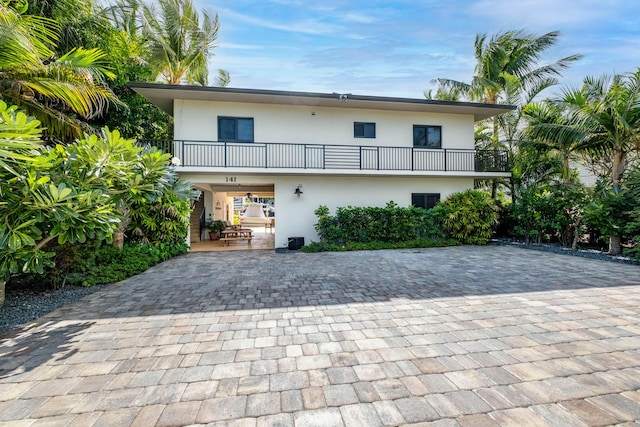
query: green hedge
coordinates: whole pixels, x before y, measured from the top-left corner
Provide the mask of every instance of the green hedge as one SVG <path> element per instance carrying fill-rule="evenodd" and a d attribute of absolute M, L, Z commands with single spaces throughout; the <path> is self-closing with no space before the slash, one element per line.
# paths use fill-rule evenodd
<path fill-rule="evenodd" d="M 337 252 L 363 250 L 403 249 L 418 248 L 426 248 L 452 246 L 459 245 L 458 241 L 451 239 L 439 240 L 418 239 L 414 240 L 401 242 L 380 242 L 380 241 L 364 243 L 360 242 L 351 242 L 343 245 L 324 243 L 326 242 L 313 242 L 310 244 L 302 247 L 302 251 L 307 253 L 326 252 Z"/>
<path fill-rule="evenodd" d="M 356 242 L 357 243 L 386 242 L 395 243 L 412 241 L 420 239 L 435 240 L 442 239 L 446 237 L 440 225 L 441 219 L 441 211 L 437 208 L 429 210 L 413 207 L 400 207 L 391 201 L 384 208 L 378 207 L 338 207 L 335 216 L 329 215 L 329 209 L 325 206 L 321 206 L 314 212 L 318 218 L 315 228 L 319 235 L 322 242 L 334 245 L 343 245 Z"/>

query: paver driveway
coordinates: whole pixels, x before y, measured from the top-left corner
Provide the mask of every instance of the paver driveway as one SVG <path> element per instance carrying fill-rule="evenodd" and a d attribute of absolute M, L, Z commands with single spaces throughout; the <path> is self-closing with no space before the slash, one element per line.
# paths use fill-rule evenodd
<path fill-rule="evenodd" d="M 0 425 L 169 425 L 210 424 L 216 426 L 378 426 L 433 422 L 437 425 L 606 425 L 632 423 L 640 418 L 640 267 L 555 255 L 507 247 L 460 247 L 438 249 L 312 254 L 277 254 L 272 252 L 194 253 L 166 262 L 141 275 L 94 294 L 41 319 L 40 326 L 4 337 L 0 343 Z"/>

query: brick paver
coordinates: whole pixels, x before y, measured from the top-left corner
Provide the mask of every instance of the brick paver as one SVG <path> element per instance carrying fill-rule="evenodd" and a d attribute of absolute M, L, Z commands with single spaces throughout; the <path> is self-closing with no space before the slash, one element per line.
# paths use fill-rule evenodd
<path fill-rule="evenodd" d="M 267 250 L 238 253 L 194 253 L 169 261 L 39 319 L 36 327 L 17 329 L 0 338 L 0 425 L 80 425 L 84 426 L 201 424 L 245 426 L 389 426 L 410 424 L 448 426 L 568 425 L 583 426 L 623 425 L 640 421 L 640 267 L 550 254 L 507 247 L 466 247 L 322 254 L 277 254 Z"/>

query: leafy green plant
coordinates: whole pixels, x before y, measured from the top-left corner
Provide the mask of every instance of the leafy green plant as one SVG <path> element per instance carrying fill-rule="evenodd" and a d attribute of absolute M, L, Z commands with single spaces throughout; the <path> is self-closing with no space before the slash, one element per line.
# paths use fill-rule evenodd
<path fill-rule="evenodd" d="M 173 173 L 169 179 L 169 184 L 163 188 L 161 196 L 156 200 L 143 199 L 132 202 L 129 209 L 130 221 L 126 236 L 128 242 L 148 243 L 171 242 L 180 242 L 185 241 L 188 231 L 191 210 L 190 201 L 196 194 L 189 183 L 179 180 Z"/>
<path fill-rule="evenodd" d="M 170 242 L 172 243 L 146 244 L 127 244 L 121 249 L 108 245 L 103 245 L 94 252 L 94 263 L 87 268 L 87 264 L 80 264 L 75 268 L 70 269 L 66 277 L 67 284 L 73 285 L 92 286 L 98 284 L 117 282 L 143 272 L 157 263 L 187 252 L 189 247 L 184 243 Z"/>
<path fill-rule="evenodd" d="M 620 254 L 622 250 L 621 246 L 621 242 L 629 225 L 633 220 L 631 214 L 634 208 L 634 204 L 637 203 L 628 189 L 624 188 L 617 190 L 603 183 L 599 183 L 596 189 L 594 196 L 593 201 L 585 207 L 585 222 L 598 232 L 602 237 L 609 237 L 609 254 L 614 255 Z"/>
<path fill-rule="evenodd" d="M 543 184 L 534 185 L 522 189 L 520 198 L 514 204 L 512 208 L 512 219 L 515 224 L 514 229 L 515 233 L 525 238 L 527 244 L 533 239 L 539 243 L 543 241 L 557 241 L 563 246 L 573 246 L 577 243 L 577 239 L 583 232 L 582 222 L 584 214 L 584 209 L 590 197 L 590 192 L 581 185 L 577 184 L 564 185 L 559 182 L 547 185 Z"/>
<path fill-rule="evenodd" d="M 49 243 L 80 243 L 93 239 L 104 240 L 110 237 L 118 217 L 111 200 L 105 196 L 103 184 L 94 175 L 85 175 L 83 180 L 73 180 L 65 171 L 65 150 L 59 146 L 49 150 L 41 144 L 41 132 L 40 123 L 0 101 L 0 188 L 1 200 L 0 221 L 3 225 L 0 229 L 0 280 L 7 279 L 11 273 L 26 272 L 43 273 L 45 267 L 53 265 L 51 259 L 55 254 L 48 249 Z"/>
<path fill-rule="evenodd" d="M 628 216 L 629 220 L 624 230 L 629 237 L 629 244 L 630 246 L 624 249 L 624 254 L 640 261 L 640 165 L 636 164 L 635 167 L 630 170 L 625 180 L 625 185 L 633 203 L 633 209 L 630 211 Z"/>
<path fill-rule="evenodd" d="M 85 244 L 89 253 L 92 249 L 88 242 L 99 244 L 110 241 L 122 229 L 132 203 L 158 202 L 163 195 L 168 195 L 167 188 L 171 173 L 168 163 L 169 156 L 154 149 L 145 149 L 135 145 L 135 141 L 121 138 L 118 132 L 105 129 L 102 136 L 87 136 L 71 144 L 47 147 L 42 144 L 40 123 L 0 100 L 0 225 L 0 286 L 14 274 L 25 273 L 49 274 L 58 254 L 65 252 L 70 248 L 70 256 L 57 258 L 62 263 L 60 272 L 49 275 L 53 285 L 60 286 L 66 283 L 66 268 L 74 258 L 72 251 Z M 163 230 L 165 214 L 174 213 L 187 216 L 189 199 L 176 195 L 175 200 L 168 196 L 155 219 Z M 184 230 L 173 233 L 169 230 L 164 235 L 168 240 L 183 241 L 186 234 Z M 163 258 L 162 250 L 157 247 L 150 252 L 159 250 L 159 259 Z"/>
<path fill-rule="evenodd" d="M 474 190 L 467 190 L 467 191 L 453 194 L 443 202 L 440 203 L 444 209 L 443 222 L 444 227 L 451 237 L 458 240 L 463 243 L 472 244 L 486 244 L 491 236 L 494 228 L 498 222 L 498 208 L 494 200 L 486 193 Z"/>
<path fill-rule="evenodd" d="M 213 232 L 220 232 L 225 229 L 226 226 L 223 220 L 214 220 L 210 218 L 206 221 L 205 226 L 205 228 Z"/>

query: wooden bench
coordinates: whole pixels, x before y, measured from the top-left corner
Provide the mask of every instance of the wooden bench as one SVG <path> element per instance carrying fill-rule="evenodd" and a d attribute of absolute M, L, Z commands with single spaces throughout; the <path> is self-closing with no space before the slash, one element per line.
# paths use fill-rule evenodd
<path fill-rule="evenodd" d="M 223 237 L 219 239 L 219 240 L 224 242 L 224 246 L 228 246 L 230 240 L 231 241 L 240 241 L 244 240 L 248 241 L 248 245 L 251 245 L 251 242 L 252 238 L 250 237 Z"/>

